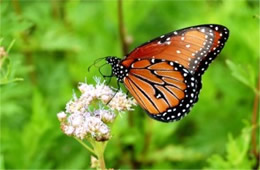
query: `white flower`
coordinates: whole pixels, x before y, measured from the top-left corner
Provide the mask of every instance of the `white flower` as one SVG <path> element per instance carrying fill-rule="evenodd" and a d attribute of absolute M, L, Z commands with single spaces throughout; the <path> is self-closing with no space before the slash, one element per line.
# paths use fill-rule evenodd
<path fill-rule="evenodd" d="M 67 116 L 65 112 L 63 111 L 62 111 L 58 113 L 57 116 L 60 122 L 64 121 L 65 119 L 66 121 Z"/>
<path fill-rule="evenodd" d="M 89 132 L 96 140 L 100 141 L 104 141 L 109 139 L 110 137 L 110 131 L 109 127 L 98 118 L 93 116 L 91 118 L 90 116 L 88 120 L 87 118 L 87 125 Z"/>
<path fill-rule="evenodd" d="M 125 94 L 121 91 L 119 91 L 109 103 L 109 105 L 111 108 L 111 109 L 120 111 L 131 110 L 133 109 L 131 107 L 134 105 L 136 105 L 136 101 L 132 98 L 128 98 L 126 94 Z"/>
<path fill-rule="evenodd" d="M 82 114 L 72 114 L 68 117 L 68 121 L 73 127 L 77 127 L 81 126 L 82 122 L 83 124 L 84 118 Z"/>
<path fill-rule="evenodd" d="M 75 128 L 74 135 L 78 138 L 82 139 L 82 140 L 86 137 L 87 131 L 88 133 L 87 129 L 86 129 L 82 126 L 78 126 L 80 127 Z"/>
<path fill-rule="evenodd" d="M 72 135 L 74 131 L 74 128 L 73 127 L 68 125 L 67 127 L 66 125 L 62 127 L 63 130 L 65 134 L 70 135 Z"/>
<path fill-rule="evenodd" d="M 104 103 L 108 103 L 111 98 L 111 96 L 106 95 L 102 95 L 100 98 L 100 100 Z"/>
<path fill-rule="evenodd" d="M 79 112 L 84 112 L 88 109 L 88 105 L 91 103 L 91 99 L 89 97 L 81 96 L 79 99 L 75 100 L 71 100 L 67 103 L 66 108 L 66 112 L 69 113 L 74 114 L 72 113 Z"/>
<path fill-rule="evenodd" d="M 95 91 L 95 87 L 93 85 L 89 85 L 85 83 L 79 83 L 79 86 L 78 87 L 83 96 L 93 96 L 94 97 L 95 96 L 93 92 Z"/>
<path fill-rule="evenodd" d="M 89 130 L 89 132 L 94 133 L 97 131 L 98 131 L 99 127 L 101 126 L 103 122 L 98 118 L 93 116 L 90 116 L 87 120 L 86 118 L 88 128 Z"/>
<path fill-rule="evenodd" d="M 94 112 L 95 116 L 101 117 L 100 118 L 101 120 L 106 123 L 112 123 L 114 120 L 116 116 L 113 112 L 112 112 L 108 110 L 101 109 L 97 110 Z"/>
<path fill-rule="evenodd" d="M 73 106 L 74 102 L 71 100 L 66 104 L 65 111 L 68 113 L 73 113 L 74 111 L 74 107 Z"/>
<path fill-rule="evenodd" d="M 109 134 L 110 131 L 107 125 L 103 123 L 102 125 L 101 123 L 101 127 L 100 125 L 98 132 L 100 132 L 101 135 L 105 134 Z"/>
<path fill-rule="evenodd" d="M 103 103 L 107 103 L 113 96 L 115 92 L 109 87 L 103 83 L 99 84 L 97 84 L 96 87 L 95 91 L 96 97 L 100 99 Z"/>

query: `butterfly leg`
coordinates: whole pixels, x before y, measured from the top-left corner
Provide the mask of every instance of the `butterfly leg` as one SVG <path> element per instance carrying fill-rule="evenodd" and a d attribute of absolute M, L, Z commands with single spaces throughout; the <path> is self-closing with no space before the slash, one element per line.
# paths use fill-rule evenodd
<path fill-rule="evenodd" d="M 113 96 L 111 98 L 107 103 L 106 105 L 108 105 L 118 92 L 119 92 L 120 88 L 120 83 L 121 82 L 117 81 L 117 89 Z"/>
<path fill-rule="evenodd" d="M 104 79 L 107 78 L 109 78 L 106 84 L 109 85 L 111 81 L 112 76 L 113 77 L 112 73 L 111 75 L 102 75 Z"/>

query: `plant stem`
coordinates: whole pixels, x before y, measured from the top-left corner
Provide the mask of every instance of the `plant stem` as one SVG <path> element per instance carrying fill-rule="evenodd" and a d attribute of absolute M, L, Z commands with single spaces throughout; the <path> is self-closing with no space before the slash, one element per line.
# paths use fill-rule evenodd
<path fill-rule="evenodd" d="M 59 9 L 60 5 L 58 1 L 56 0 L 51 0 L 52 15 L 54 19 L 59 19 L 60 17 L 60 10 Z"/>
<path fill-rule="evenodd" d="M 145 124 L 146 122 L 145 129 L 144 144 L 143 150 L 142 152 L 143 158 L 143 162 L 147 161 L 146 160 L 148 151 L 150 146 L 152 136 L 153 132 L 152 134 L 153 124 L 153 120 L 151 119 L 146 119 Z"/>
<path fill-rule="evenodd" d="M 118 0 L 118 16 L 119 28 L 119 32 L 121 44 L 122 51 L 123 55 L 126 55 L 128 52 L 128 44 L 126 38 L 125 32 L 125 28 L 123 20 L 123 13 L 122 0 Z"/>
<path fill-rule="evenodd" d="M 252 140 L 251 138 L 252 144 L 252 151 L 257 161 L 256 163 L 256 167 L 260 166 L 259 165 L 259 161 L 260 157 L 258 150 L 257 152 L 257 133 L 258 135 L 257 131 L 258 127 L 257 122 L 258 119 L 257 119 L 259 111 L 259 97 L 260 81 L 260 76 L 259 74 L 258 79 L 257 86 L 255 95 L 253 108 L 252 117 Z"/>
<path fill-rule="evenodd" d="M 6 51 L 7 55 L 8 54 L 10 50 L 13 46 L 16 40 L 15 39 L 13 40 L 12 41 L 8 47 Z"/>
<path fill-rule="evenodd" d="M 91 148 L 81 140 L 75 137 L 76 140 L 84 147 L 96 156 L 97 156 L 99 162 L 99 166 L 101 170 L 105 170 L 106 168 L 104 157 L 104 151 L 106 147 L 107 142 L 102 142 L 92 141 L 90 138 L 89 141 L 93 147 L 93 149 Z"/>
<path fill-rule="evenodd" d="M 98 154 L 98 158 L 100 166 L 101 169 L 104 170 L 106 169 L 104 158 L 104 154 L 103 153 L 99 155 Z"/>
<path fill-rule="evenodd" d="M 19 15 L 21 14 L 21 8 L 19 2 L 19 0 L 12 0 L 12 5 L 14 9 L 16 14 Z"/>
<path fill-rule="evenodd" d="M 88 150 L 95 155 L 97 155 L 93 149 L 91 148 L 81 140 L 75 137 L 75 138 L 79 143 L 83 145 L 83 147 L 84 147 Z"/>
<path fill-rule="evenodd" d="M 23 40 L 23 44 L 24 44 L 21 51 L 23 51 L 27 65 L 31 66 L 35 66 L 35 64 L 31 48 L 28 48 L 31 46 L 30 41 L 30 35 L 26 32 L 28 31 L 22 31 L 24 32 L 20 32 L 21 39 Z M 21 18 L 23 18 L 22 13 L 20 2 L 19 0 L 12 0 L 12 5 L 14 9 L 16 15 L 20 17 Z M 36 71 L 31 71 L 30 74 L 30 78 L 33 85 L 37 84 L 37 78 Z M 20 18 L 20 22 L 22 21 Z"/>
<path fill-rule="evenodd" d="M 12 40 L 12 41 L 8 47 L 6 51 L 6 55 L 2 56 L 2 58 L 0 58 L 0 70 L 2 67 L 3 63 L 4 63 L 8 56 L 8 54 L 11 48 L 14 44 L 15 40 Z M 1 38 L 0 42 L 1 44 L 1 40 L 2 40 Z"/>
<path fill-rule="evenodd" d="M 94 148 L 94 150 L 98 158 L 99 163 L 100 167 L 101 170 L 105 170 L 106 168 L 104 157 L 104 153 L 106 146 L 107 142 L 101 142 L 93 141 L 91 142 Z"/>

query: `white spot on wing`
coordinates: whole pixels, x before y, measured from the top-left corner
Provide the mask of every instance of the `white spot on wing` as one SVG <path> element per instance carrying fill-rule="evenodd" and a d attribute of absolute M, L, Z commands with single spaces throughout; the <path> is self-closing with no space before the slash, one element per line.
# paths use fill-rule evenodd
<path fill-rule="evenodd" d="M 171 44 L 171 41 L 167 41 L 166 44 L 169 45 Z"/>

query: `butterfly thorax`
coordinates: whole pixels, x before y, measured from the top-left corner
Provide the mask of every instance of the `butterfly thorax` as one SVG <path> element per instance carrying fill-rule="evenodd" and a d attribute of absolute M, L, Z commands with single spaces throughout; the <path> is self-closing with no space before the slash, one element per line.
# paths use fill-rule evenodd
<path fill-rule="evenodd" d="M 116 78 L 117 76 L 118 81 L 123 82 L 124 76 L 125 78 L 128 74 L 128 70 L 129 71 L 126 67 L 121 64 L 120 63 L 121 59 L 116 57 L 106 57 L 106 59 L 107 63 L 111 65 L 112 67 L 112 76 L 113 74 Z"/>

